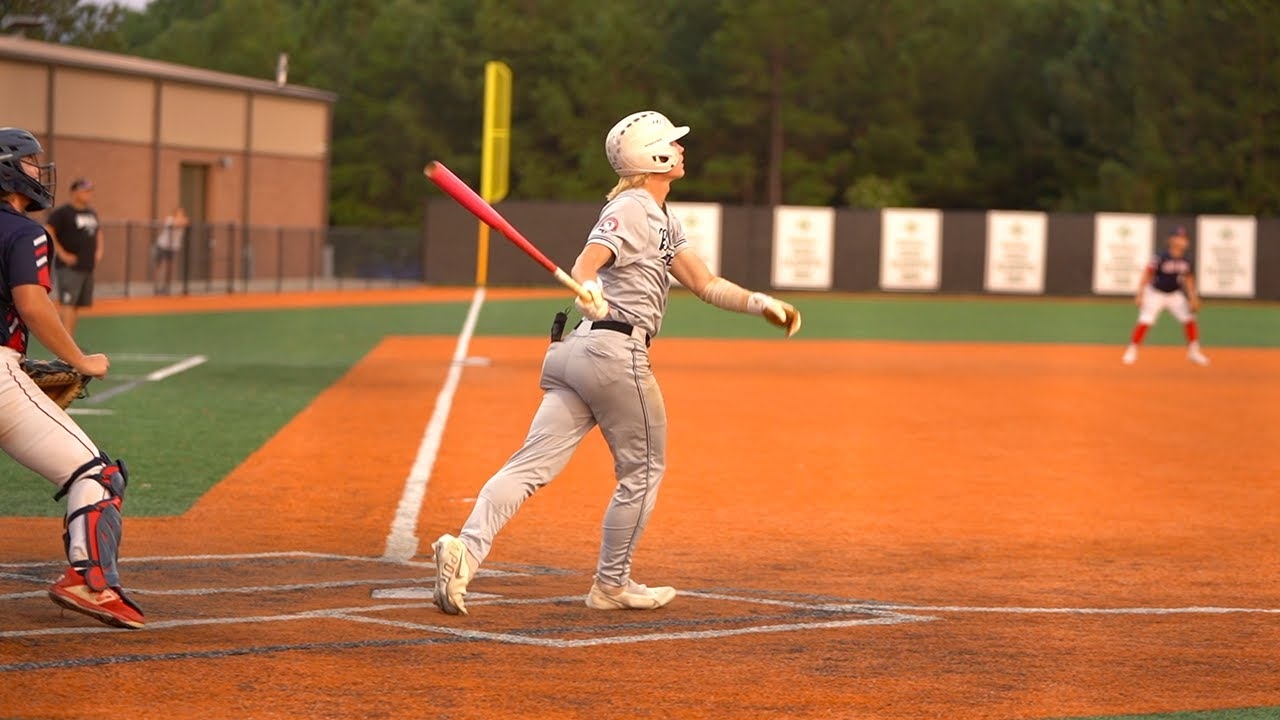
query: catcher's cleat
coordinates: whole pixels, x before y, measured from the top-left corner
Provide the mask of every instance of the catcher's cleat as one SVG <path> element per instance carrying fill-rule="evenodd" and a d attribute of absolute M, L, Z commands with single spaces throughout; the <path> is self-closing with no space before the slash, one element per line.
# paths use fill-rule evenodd
<path fill-rule="evenodd" d="M 586 598 L 587 607 L 598 610 L 624 610 L 628 609 L 649 610 L 660 608 L 670 603 L 676 596 L 675 588 L 667 586 L 649 588 L 629 580 L 627 586 L 611 591 L 606 591 L 597 580 L 592 586 Z"/>
<path fill-rule="evenodd" d="M 437 573 L 433 595 L 433 602 L 444 613 L 454 615 L 468 613 L 463 600 L 471 574 L 467 559 L 468 551 L 460 539 L 445 533 L 433 545 Z"/>
<path fill-rule="evenodd" d="M 113 587 L 100 591 L 91 590 L 80 572 L 73 568 L 68 568 L 62 577 L 49 588 L 49 596 L 56 603 L 63 607 L 89 616 L 111 626 L 129 629 L 138 629 L 143 627 L 145 623 L 141 609 L 125 596 L 124 592 L 118 587 Z"/>

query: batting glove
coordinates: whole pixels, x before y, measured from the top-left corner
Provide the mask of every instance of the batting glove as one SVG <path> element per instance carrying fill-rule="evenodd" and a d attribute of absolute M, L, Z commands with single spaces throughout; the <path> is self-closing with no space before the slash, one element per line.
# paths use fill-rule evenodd
<path fill-rule="evenodd" d="M 604 319 L 609 314 L 609 305 L 604 299 L 601 286 L 598 280 L 588 280 L 581 285 L 590 297 L 590 302 L 585 302 L 581 296 L 575 298 L 575 305 L 581 314 L 589 320 L 596 321 Z"/>
<path fill-rule="evenodd" d="M 763 316 L 769 323 L 785 330 L 787 338 L 793 335 L 801 328 L 802 319 L 799 311 L 793 306 L 763 293 L 756 292 L 752 294 L 748 301 L 748 310 Z"/>

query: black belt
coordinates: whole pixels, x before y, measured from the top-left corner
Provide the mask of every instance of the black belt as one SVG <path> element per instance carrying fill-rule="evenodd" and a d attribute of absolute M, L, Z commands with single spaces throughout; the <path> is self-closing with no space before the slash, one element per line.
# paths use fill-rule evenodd
<path fill-rule="evenodd" d="M 615 331 L 632 337 L 635 329 L 633 325 L 617 321 L 602 320 L 591 322 L 590 330 L 595 330 L 599 329 Z M 644 335 L 646 347 L 650 347 L 652 337 L 646 332 Z"/>

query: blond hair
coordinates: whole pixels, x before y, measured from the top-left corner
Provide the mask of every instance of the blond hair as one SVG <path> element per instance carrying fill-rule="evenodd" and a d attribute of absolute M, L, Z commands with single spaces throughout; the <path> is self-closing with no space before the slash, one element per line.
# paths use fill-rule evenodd
<path fill-rule="evenodd" d="M 611 200 L 621 193 L 627 190 L 643 187 L 649 175 L 646 173 L 621 177 L 611 191 L 606 196 L 607 200 Z"/>

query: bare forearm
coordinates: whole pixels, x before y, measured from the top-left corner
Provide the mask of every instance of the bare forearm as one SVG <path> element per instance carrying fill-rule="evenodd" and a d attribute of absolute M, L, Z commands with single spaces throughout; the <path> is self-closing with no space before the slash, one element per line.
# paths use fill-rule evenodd
<path fill-rule="evenodd" d="M 65 249 L 59 240 L 56 232 L 49 226 L 45 226 L 47 236 L 52 243 L 56 256 L 64 262 L 69 264 L 74 263 L 75 259 L 74 255 Z"/>
<path fill-rule="evenodd" d="M 598 278 L 598 267 L 593 267 L 580 256 L 572 268 L 570 274 L 573 279 L 580 283 L 597 280 Z"/>
<path fill-rule="evenodd" d="M 1149 269 L 1142 272 L 1135 296 L 1136 300 L 1140 302 L 1148 285 L 1152 282 L 1154 275 Z"/>
<path fill-rule="evenodd" d="M 85 355 L 62 323 L 53 304 L 46 296 L 43 302 L 33 302 L 25 303 L 18 309 L 21 316 L 36 339 L 57 357 L 76 367 L 83 362 Z"/>
<path fill-rule="evenodd" d="M 580 283 L 598 280 L 598 274 L 601 268 L 613 261 L 613 254 L 608 248 L 597 243 L 587 244 L 577 258 L 570 272 L 572 278 Z"/>
<path fill-rule="evenodd" d="M 1193 312 L 1198 312 L 1201 305 L 1201 300 L 1198 295 L 1196 284 L 1193 277 L 1187 277 L 1184 282 L 1185 292 L 1187 296 L 1189 304 Z"/>

